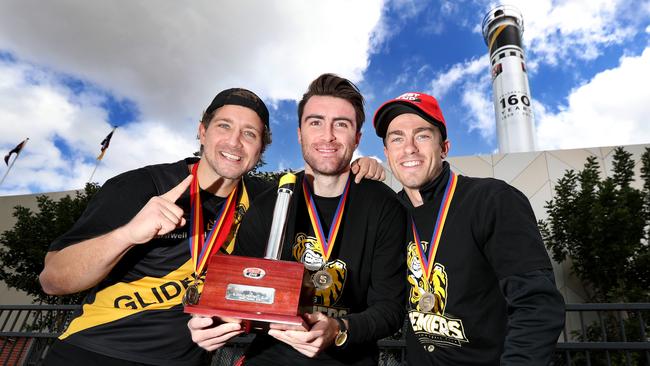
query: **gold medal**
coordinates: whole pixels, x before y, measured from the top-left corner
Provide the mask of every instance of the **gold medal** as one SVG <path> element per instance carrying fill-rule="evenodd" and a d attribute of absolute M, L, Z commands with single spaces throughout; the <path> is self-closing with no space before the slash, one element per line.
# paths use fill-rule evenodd
<path fill-rule="evenodd" d="M 313 274 L 312 276 L 312 280 L 314 284 L 317 289 L 324 290 L 328 288 L 332 285 L 333 282 L 331 274 L 325 270 L 320 270 Z"/>
<path fill-rule="evenodd" d="M 200 293 L 198 289 L 198 285 L 196 283 L 192 283 L 194 284 L 189 285 L 183 297 L 182 301 L 183 305 L 194 305 L 198 304 L 200 296 Z"/>
<path fill-rule="evenodd" d="M 434 271 L 436 255 L 439 248 L 443 230 L 455 191 L 458 179 L 455 173 L 449 171 L 449 177 L 444 192 L 436 220 L 431 240 L 429 242 L 427 247 L 420 238 L 415 224 L 415 220 L 411 217 L 411 224 L 414 240 L 416 247 L 416 254 L 422 273 L 422 278 L 425 283 L 432 284 L 431 276 L 433 275 Z M 436 298 L 432 293 L 421 291 L 421 297 L 418 303 L 419 310 L 423 312 L 430 312 L 436 305 Z M 442 309 L 435 310 L 444 312 L 444 304 Z"/>
<path fill-rule="evenodd" d="M 435 296 L 429 292 L 425 292 L 419 301 L 419 307 L 420 311 L 425 312 L 432 312 L 430 311 L 434 308 L 435 302 Z"/>

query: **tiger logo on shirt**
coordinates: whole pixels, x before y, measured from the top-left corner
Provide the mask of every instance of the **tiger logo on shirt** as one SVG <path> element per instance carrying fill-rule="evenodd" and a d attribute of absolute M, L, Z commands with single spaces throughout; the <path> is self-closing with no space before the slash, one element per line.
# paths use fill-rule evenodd
<path fill-rule="evenodd" d="M 325 270 L 331 276 L 332 284 L 328 288 L 322 289 L 316 288 L 314 296 L 314 305 L 331 306 L 335 305 L 342 295 L 345 283 L 347 272 L 346 263 L 338 259 L 332 261 L 326 262 L 318 246 L 316 238 L 302 233 L 298 233 L 295 238 L 292 253 L 294 259 L 307 265 L 318 266 L 321 270 Z"/>
<path fill-rule="evenodd" d="M 433 308 L 430 312 L 438 314 L 443 314 L 445 308 L 447 296 L 447 276 L 443 264 L 435 263 L 428 282 L 423 275 L 425 270 L 422 266 L 417 254 L 417 245 L 413 242 L 409 244 L 407 251 L 407 263 L 409 269 L 407 279 L 410 285 L 410 295 L 409 297 L 411 305 L 418 310 L 421 311 L 419 303 L 423 294 L 428 293 L 433 294 L 435 299 Z"/>
<path fill-rule="evenodd" d="M 432 352 L 438 347 L 461 347 L 465 343 L 469 342 L 465 334 L 462 320 L 446 313 L 448 294 L 448 279 L 445 266 L 439 263 L 435 263 L 427 281 L 423 272 L 426 271 L 418 257 L 417 243 L 411 241 L 407 248 L 407 265 L 408 269 L 407 280 L 409 284 L 409 299 L 410 309 L 408 313 L 410 324 L 418 340 L 427 352 Z M 433 294 L 433 308 L 422 309 L 420 301 L 425 293 Z M 422 241 L 425 251 L 428 243 Z"/>

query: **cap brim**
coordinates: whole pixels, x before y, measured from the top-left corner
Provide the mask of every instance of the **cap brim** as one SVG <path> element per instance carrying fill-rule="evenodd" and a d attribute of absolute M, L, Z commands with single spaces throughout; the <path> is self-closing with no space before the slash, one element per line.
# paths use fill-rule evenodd
<path fill-rule="evenodd" d="M 416 114 L 437 127 L 440 131 L 444 140 L 446 140 L 446 126 L 441 122 L 431 116 L 414 104 L 407 101 L 395 100 L 386 103 L 377 111 L 374 118 L 376 133 L 382 139 L 386 137 L 387 128 L 393 119 L 402 114 L 411 113 Z"/>

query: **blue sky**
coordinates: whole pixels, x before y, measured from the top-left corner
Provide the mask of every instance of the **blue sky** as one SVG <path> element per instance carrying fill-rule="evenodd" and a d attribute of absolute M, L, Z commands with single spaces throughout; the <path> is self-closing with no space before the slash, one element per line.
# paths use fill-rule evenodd
<path fill-rule="evenodd" d="M 239 85 L 257 92 L 270 105 L 273 142 L 265 154 L 266 170 L 303 167 L 296 138 L 296 103 L 312 79 L 327 71 L 352 79 L 366 96 L 366 121 L 358 154 L 384 159 L 381 141 L 375 136 L 371 121 L 375 109 L 384 101 L 408 91 L 428 92 L 438 98 L 448 124 L 452 157 L 497 152 L 487 50 L 480 31 L 482 17 L 498 3 L 491 1 L 378 1 L 282 1 L 192 2 L 192 7 L 172 0 L 153 1 L 107 2 L 8 0 L 0 2 L 0 151 L 3 155 L 26 137 L 31 138 L 0 191 L 4 195 L 78 189 L 90 178 L 102 140 L 115 124 L 118 128 L 93 180 L 101 182 L 121 172 L 150 164 L 179 160 L 197 150 L 196 132 L 198 117 L 219 90 Z M 524 40 L 539 150 L 649 143 L 650 86 L 650 1 L 611 0 L 521 1 L 509 1 L 524 13 Z"/>

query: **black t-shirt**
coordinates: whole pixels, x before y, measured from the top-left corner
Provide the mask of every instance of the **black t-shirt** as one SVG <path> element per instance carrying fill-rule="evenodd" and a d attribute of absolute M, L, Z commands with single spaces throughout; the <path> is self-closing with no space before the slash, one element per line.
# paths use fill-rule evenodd
<path fill-rule="evenodd" d="M 194 272 L 188 243 L 189 225 L 185 226 L 148 242 L 134 247 L 126 253 L 105 279 L 92 289 L 66 330 L 59 338 L 79 347 L 112 357 L 143 363 L 165 365 L 183 365 L 200 364 L 205 353 L 192 342 L 187 325 L 190 316 L 185 314 L 180 302 L 185 290 L 194 279 Z M 51 244 L 50 251 L 57 251 L 69 246 L 107 233 L 125 224 L 135 216 L 151 197 L 165 193 L 182 181 L 189 173 L 188 165 L 199 161 L 191 158 L 175 163 L 149 166 L 121 174 L 107 181 L 91 201 L 82 216 L 70 230 Z M 225 199 L 201 190 L 201 196 L 205 230 L 210 230 Z M 231 235 L 222 248 L 222 252 L 232 251 L 233 236 L 248 206 L 240 199 L 236 212 L 236 216 Z M 270 186 L 263 180 L 245 178 L 246 194 L 251 199 Z M 184 217 L 189 218 L 189 189 L 178 200 L 176 204 L 184 210 Z"/>
<path fill-rule="evenodd" d="M 376 341 L 392 334 L 400 328 L 403 319 L 404 261 L 403 243 L 405 215 L 402 207 L 393 192 L 383 183 L 363 180 L 359 185 L 352 182 L 339 232 L 330 256 L 323 267 L 332 275 L 335 284 L 327 290 L 317 291 L 313 300 L 313 311 L 320 311 L 331 317 L 346 317 L 349 322 L 349 336 L 346 345 L 340 348 L 333 345 L 314 359 L 308 358 L 287 345 L 265 335 L 258 335 L 247 353 L 247 364 L 255 365 L 284 364 L 307 365 L 319 364 L 332 365 L 350 364 L 359 365 L 376 364 L 378 355 Z M 315 247 L 316 241 L 307 210 L 301 187 L 301 173 L 290 205 L 282 255 L 283 260 L 303 261 L 319 255 Z M 277 193 L 270 192 L 260 196 L 251 207 L 241 226 L 237 240 L 235 255 L 262 256 L 265 248 L 259 243 L 266 243 L 270 231 L 273 209 Z M 314 197 L 326 236 L 340 198 Z"/>
<path fill-rule="evenodd" d="M 410 365 L 498 365 L 507 329 L 507 305 L 499 286 L 499 279 L 540 269 L 551 269 L 551 264 L 542 242 L 530 204 L 521 192 L 499 180 L 472 178 L 459 176 L 457 186 L 446 220 L 429 283 L 424 282 L 421 266 L 417 260 L 415 243 L 409 221 L 407 260 L 409 290 L 407 303 L 409 323 L 407 330 L 407 357 Z M 446 163 L 442 174 L 421 190 L 424 202 L 422 206 L 413 208 L 403 192 L 402 197 L 410 208 L 409 213 L 414 220 L 421 240 L 428 246 L 431 239 L 443 194 L 450 172 Z M 438 308 L 422 312 L 418 304 L 421 292 L 418 288 L 434 294 Z"/>

